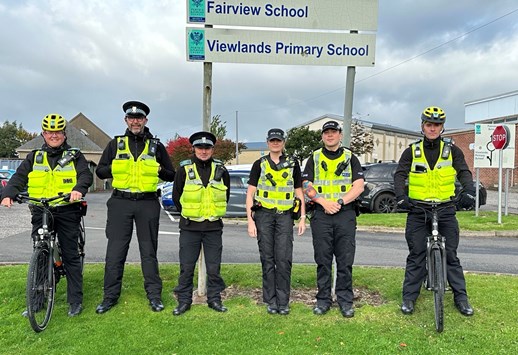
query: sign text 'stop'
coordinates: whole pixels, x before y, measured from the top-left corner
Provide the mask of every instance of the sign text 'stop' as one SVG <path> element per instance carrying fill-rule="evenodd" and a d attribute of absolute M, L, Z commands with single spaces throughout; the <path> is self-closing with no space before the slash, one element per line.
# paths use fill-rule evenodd
<path fill-rule="evenodd" d="M 378 0 L 187 0 L 187 23 L 194 23 L 216 25 L 265 27 L 343 30 L 377 31 Z"/>
<path fill-rule="evenodd" d="M 510 131 L 509 130 L 507 126 L 498 125 L 494 130 L 492 134 L 492 142 L 495 149 L 505 149 L 509 144 Z"/>

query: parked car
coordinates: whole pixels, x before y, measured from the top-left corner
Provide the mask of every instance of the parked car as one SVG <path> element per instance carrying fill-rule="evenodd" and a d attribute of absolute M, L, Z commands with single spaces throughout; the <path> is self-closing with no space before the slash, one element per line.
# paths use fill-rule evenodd
<path fill-rule="evenodd" d="M 172 198 L 173 182 L 167 182 L 159 185 L 158 188 L 160 192 L 161 196 L 161 200 L 163 208 L 168 211 L 176 212 L 177 210 L 175 206 Z"/>
<path fill-rule="evenodd" d="M 229 170 L 230 180 L 230 197 L 227 206 L 227 210 L 226 217 L 246 217 L 246 195 L 248 187 L 247 183 L 249 178 L 250 171 L 242 170 Z"/>
<path fill-rule="evenodd" d="M 242 170 L 229 170 L 230 180 L 230 197 L 227 206 L 227 210 L 226 217 L 246 217 L 246 195 L 248 184 L 247 184 L 250 171 Z M 176 212 L 177 210 L 172 199 L 173 182 L 160 184 L 158 188 L 160 189 L 163 208 L 169 211 Z"/>
<path fill-rule="evenodd" d="M 399 163 L 393 162 L 385 162 L 383 163 L 368 164 L 363 166 L 365 182 L 365 187 L 364 191 L 360 196 L 360 208 L 364 211 L 378 213 L 388 213 L 396 211 L 396 205 L 394 189 L 394 174 Z M 480 183 L 479 192 L 479 206 L 486 204 L 487 192 L 484 186 Z M 462 190 L 460 182 L 456 182 L 455 194 L 458 194 Z M 474 187 L 476 183 L 474 180 Z"/>

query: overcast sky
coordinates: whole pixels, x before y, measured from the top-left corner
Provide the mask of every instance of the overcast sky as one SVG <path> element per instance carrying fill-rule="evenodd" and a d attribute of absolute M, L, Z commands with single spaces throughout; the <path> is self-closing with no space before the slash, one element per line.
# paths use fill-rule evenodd
<path fill-rule="evenodd" d="M 69 119 L 81 111 L 109 135 L 122 134 L 125 128 L 121 106 L 127 100 L 141 100 L 151 107 L 148 126 L 164 142 L 178 134 L 188 136 L 202 127 L 202 92 L 203 64 L 187 62 L 185 52 L 186 0 L 1 0 L 0 6 L 0 122 L 16 121 L 32 132 L 39 131 L 41 118 L 48 113 L 58 112 Z M 357 67 L 353 113 L 366 120 L 413 130 L 419 130 L 420 112 L 428 105 L 441 106 L 447 113 L 447 128 L 464 128 L 464 102 L 518 90 L 518 3 L 514 0 L 380 0 L 375 67 Z M 268 129 L 274 127 L 287 129 L 326 114 L 343 115 L 346 67 L 265 65 L 213 63 L 212 115 L 219 115 L 227 122 L 228 138 L 235 139 L 235 117 L 238 110 L 240 141 L 263 141 Z"/>

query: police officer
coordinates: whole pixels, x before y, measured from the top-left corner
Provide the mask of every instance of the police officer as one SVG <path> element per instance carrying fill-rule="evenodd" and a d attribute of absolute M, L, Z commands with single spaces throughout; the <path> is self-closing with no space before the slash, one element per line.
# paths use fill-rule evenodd
<path fill-rule="evenodd" d="M 459 180 L 463 187 L 460 203 L 463 208 L 470 208 L 474 205 L 475 195 L 471 173 L 461 150 L 452 143 L 451 139 L 441 138 L 446 118 L 445 112 L 440 107 L 427 107 L 421 114 L 421 127 L 424 138 L 410 145 L 402 154 L 394 178 L 396 198 L 399 208 L 409 210 L 407 218 L 405 238 L 409 247 L 402 293 L 403 299 L 401 310 L 404 314 L 413 314 L 415 302 L 420 292 L 420 287 L 426 276 L 426 236 L 429 230 L 431 221 L 423 210 L 413 208 L 411 200 L 422 200 L 449 201 L 455 193 L 455 178 Z M 453 291 L 455 304 L 460 313 L 470 317 L 474 312 L 468 300 L 463 270 L 457 255 L 457 249 L 459 242 L 459 229 L 454 206 L 439 210 L 439 232 L 446 237 L 447 279 Z M 408 194 L 406 190 L 406 182 L 408 178 Z"/>
<path fill-rule="evenodd" d="M 133 231 L 133 223 L 135 222 L 144 279 L 144 286 L 151 309 L 156 312 L 162 311 L 164 307 L 161 299 L 162 281 L 160 277 L 157 256 L 160 207 L 157 194 L 157 186 L 159 178 L 165 181 L 173 181 L 175 172 L 168 154 L 162 143 L 152 135 L 146 126 L 150 110 L 148 106 L 138 101 L 130 101 L 123 104 L 127 129 L 123 136 L 117 136 L 109 142 L 103 153 L 96 171 L 97 176 L 102 179 L 114 178 L 112 184 L 114 188 L 112 195 L 107 202 L 107 216 L 106 235 L 108 240 L 105 263 L 104 287 L 103 301 L 97 307 L 96 312 L 100 314 L 109 311 L 118 301 L 121 291 L 124 267 Z"/>
<path fill-rule="evenodd" d="M 291 157 L 283 155 L 285 140 L 284 131 L 277 128 L 268 130 L 267 139 L 269 154 L 255 161 L 252 167 L 249 177 L 246 204 L 249 237 L 257 238 L 262 267 L 263 281 L 263 301 L 267 306 L 267 313 L 285 315 L 289 314 L 289 306 L 293 245 L 293 224 L 292 213 L 295 209 L 300 215 L 298 225 L 298 235 L 302 235 L 306 229 L 305 220 L 305 208 L 301 177 L 300 167 L 297 161 Z"/>
<path fill-rule="evenodd" d="M 81 204 L 76 203 L 85 196 L 93 181 L 93 176 L 89 169 L 88 164 L 83 154 L 77 149 L 73 148 L 67 143 L 65 118 L 58 114 L 49 114 L 43 118 L 41 125 L 44 143 L 40 149 L 33 150 L 25 159 L 11 178 L 3 191 L 1 205 L 11 207 L 14 198 L 28 186 L 28 195 L 35 198 L 54 197 L 61 193 L 65 194 L 70 193 L 70 197 L 68 201 L 57 200 L 51 208 L 53 227 L 57 234 L 62 253 L 62 258 L 66 267 L 68 314 L 71 317 L 79 315 L 82 311 L 83 291 L 83 277 L 80 257 L 78 250 L 79 227 L 82 214 Z M 31 205 L 32 220 L 32 237 L 38 237 L 37 232 L 42 223 L 42 209 L 36 205 Z"/>
<path fill-rule="evenodd" d="M 189 310 L 192 304 L 193 278 L 196 264 L 202 245 L 204 253 L 207 275 L 207 299 L 208 307 L 218 312 L 226 312 L 227 308 L 222 303 L 220 294 L 226 287 L 220 273 L 220 268 L 222 252 L 222 233 L 223 225 L 222 218 L 225 214 L 230 191 L 230 178 L 228 172 L 220 161 L 213 159 L 214 147 L 217 138 L 210 132 L 201 131 L 191 135 L 189 141 L 193 145 L 194 155 L 191 159 L 182 161 L 176 175 L 173 190 L 173 201 L 181 215 L 179 224 L 180 230 L 179 246 L 180 270 L 178 284 L 174 290 L 179 303 L 172 313 L 177 316 L 182 314 Z"/>
<path fill-rule="evenodd" d="M 317 303 L 312 312 L 317 315 L 322 315 L 326 313 L 332 304 L 331 287 L 331 275 L 333 254 L 336 258 L 337 274 L 335 292 L 342 316 L 349 318 L 354 316 L 352 280 L 352 269 L 355 253 L 356 215 L 357 207 L 356 200 L 363 191 L 364 187 L 363 171 L 360 163 L 356 156 L 348 149 L 341 146 L 343 136 L 341 126 L 335 121 L 327 121 L 322 128 L 322 139 L 324 147 L 313 152 L 308 160 L 302 177 L 305 194 L 315 206 L 310 222 L 313 240 L 315 262 L 317 263 L 317 281 L 318 291 L 316 297 Z"/>

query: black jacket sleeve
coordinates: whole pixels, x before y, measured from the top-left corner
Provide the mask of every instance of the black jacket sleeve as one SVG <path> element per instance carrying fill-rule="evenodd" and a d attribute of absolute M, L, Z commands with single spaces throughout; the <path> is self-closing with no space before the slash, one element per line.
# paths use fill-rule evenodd
<path fill-rule="evenodd" d="M 93 175 L 89 168 L 88 163 L 85 157 L 82 153 L 79 153 L 77 157 L 74 161 L 77 177 L 77 182 L 73 189 L 71 189 L 81 193 L 85 196 L 93 182 Z"/>
<path fill-rule="evenodd" d="M 32 170 L 34 159 L 34 152 L 31 152 L 21 164 L 17 169 L 15 173 L 9 180 L 7 186 L 3 188 L 1 199 L 8 197 L 11 199 L 14 199 L 18 193 L 24 191 L 27 186 L 28 180 L 28 175 Z"/>
<path fill-rule="evenodd" d="M 98 165 L 96 169 L 96 175 L 101 179 L 106 179 L 113 178 L 111 170 L 111 166 L 112 162 L 115 157 L 117 149 L 116 148 L 116 139 L 112 139 L 108 144 L 104 150 Z"/>
<path fill-rule="evenodd" d="M 463 153 L 461 149 L 454 145 L 452 145 L 451 155 L 452 153 L 453 166 L 457 173 L 457 179 L 461 184 L 464 190 L 467 192 L 475 193 L 475 189 L 473 183 L 473 179 L 472 174 L 467 164 Z"/>
<path fill-rule="evenodd" d="M 164 145 L 160 142 L 158 143 L 157 156 L 156 154 L 157 161 L 160 165 L 160 169 L 158 175 L 161 180 L 166 181 L 174 181 L 175 175 L 175 171 L 168 153 Z"/>
<path fill-rule="evenodd" d="M 412 151 L 411 147 L 407 147 L 403 152 L 399 161 L 398 166 L 394 175 L 394 188 L 396 198 L 403 196 L 407 194 L 406 184 L 408 177 L 412 164 Z"/>

